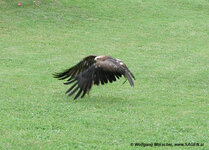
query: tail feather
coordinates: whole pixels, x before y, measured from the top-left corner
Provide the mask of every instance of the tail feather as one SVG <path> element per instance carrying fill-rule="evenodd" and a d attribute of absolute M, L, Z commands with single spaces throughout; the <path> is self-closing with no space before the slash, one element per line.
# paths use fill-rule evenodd
<path fill-rule="evenodd" d="M 135 77 L 132 72 L 128 69 L 128 72 L 135 81 Z"/>
<path fill-rule="evenodd" d="M 133 83 L 132 76 L 133 78 L 132 74 L 130 74 L 127 70 L 125 73 L 125 76 L 129 82 L 131 86 L 134 86 L 134 81 Z"/>
<path fill-rule="evenodd" d="M 135 79 L 136 79 L 132 72 L 129 71 L 129 72 L 135 81 Z"/>

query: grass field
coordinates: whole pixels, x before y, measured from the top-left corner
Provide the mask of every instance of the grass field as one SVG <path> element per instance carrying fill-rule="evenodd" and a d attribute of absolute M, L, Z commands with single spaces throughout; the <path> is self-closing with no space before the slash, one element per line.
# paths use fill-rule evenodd
<path fill-rule="evenodd" d="M 209 0 L 204 0 L 106 0 L 57 0 L 42 0 L 38 6 L 34 5 L 32 0 L 0 0 L 0 149 L 22 150 L 27 149 L 133 149 L 209 149 L 209 12 Z M 63 81 L 56 80 L 51 76 L 55 72 L 59 72 L 75 64 L 88 54 L 109 55 L 122 59 L 136 76 L 135 87 L 131 88 L 127 81 L 123 86 L 124 78 L 115 83 L 93 88 L 89 96 L 73 101 L 72 97 L 67 97 L 64 92 L 70 87 L 63 85 Z M 144 147 L 138 147 L 130 146 L 130 143 L 205 143 L 200 147 Z M 22 2 L 22 6 L 18 7 L 18 2 Z"/>

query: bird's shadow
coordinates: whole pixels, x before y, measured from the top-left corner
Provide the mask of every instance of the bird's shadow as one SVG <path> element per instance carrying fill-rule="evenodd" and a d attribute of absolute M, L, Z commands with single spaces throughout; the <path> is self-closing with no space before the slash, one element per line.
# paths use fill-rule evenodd
<path fill-rule="evenodd" d="M 122 97 L 116 96 L 110 96 L 102 95 L 98 96 L 94 95 L 88 95 L 83 98 L 81 98 L 74 100 L 73 101 L 73 97 L 66 97 L 71 100 L 72 100 L 73 103 L 82 102 L 88 102 L 92 103 L 90 102 L 97 103 L 113 103 L 117 102 L 116 103 L 125 101 L 125 98 L 121 96 Z"/>
<path fill-rule="evenodd" d="M 127 94 L 127 96 L 118 95 L 106 94 L 103 95 L 92 93 L 85 95 L 85 97 L 74 100 L 74 96 L 71 96 L 65 95 L 62 93 L 58 92 L 53 94 L 54 99 L 58 102 L 65 103 L 77 104 L 81 103 L 90 104 L 102 104 L 106 105 L 111 104 L 115 104 L 119 103 L 128 104 L 130 103 L 130 98 Z"/>
<path fill-rule="evenodd" d="M 128 97 L 120 96 L 114 96 L 102 95 L 96 96 L 98 95 L 93 95 L 89 94 L 91 95 L 87 95 L 83 98 L 79 98 L 75 100 L 73 98 L 75 97 L 70 97 L 66 95 L 64 97 L 61 101 L 64 102 L 64 101 L 68 103 L 74 104 L 83 103 L 88 104 L 86 103 L 90 104 L 92 103 L 93 104 L 104 104 L 104 105 L 120 103 L 128 103 L 127 98 L 128 100 Z M 60 99 L 59 100 L 60 102 Z"/>

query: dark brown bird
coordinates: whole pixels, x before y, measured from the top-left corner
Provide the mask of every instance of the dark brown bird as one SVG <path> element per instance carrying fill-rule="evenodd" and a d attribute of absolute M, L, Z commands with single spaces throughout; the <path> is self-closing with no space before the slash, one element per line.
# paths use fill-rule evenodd
<path fill-rule="evenodd" d="M 111 83 L 123 76 L 128 80 L 131 86 L 134 86 L 134 82 L 133 82 L 132 78 L 135 79 L 134 75 L 133 75 L 125 64 L 124 62 L 119 59 L 113 58 L 109 56 L 103 56 L 89 55 L 79 62 L 79 63 L 63 72 L 54 74 L 54 77 L 63 80 L 67 78 L 68 78 L 67 82 L 63 84 L 67 84 L 66 85 L 73 83 L 72 87 L 65 92 L 70 94 L 67 95 L 71 96 L 75 93 L 77 92 L 76 97 L 75 95 L 74 100 L 78 98 L 81 94 L 81 98 L 83 98 L 87 92 L 88 94 L 93 84 L 99 85 L 101 83 L 102 85 L 109 82 Z"/>

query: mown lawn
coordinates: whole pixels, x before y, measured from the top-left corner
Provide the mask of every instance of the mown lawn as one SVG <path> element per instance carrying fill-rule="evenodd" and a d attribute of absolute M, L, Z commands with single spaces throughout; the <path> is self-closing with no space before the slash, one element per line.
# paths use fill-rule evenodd
<path fill-rule="evenodd" d="M 106 0 L 57 0 L 42 0 L 38 6 L 34 5 L 32 0 L 0 0 L 0 149 L 81 149 L 189 149 L 209 149 L 209 12 L 209 0 L 204 0 Z M 123 86 L 124 78 L 115 83 L 93 88 L 89 96 L 73 101 L 72 97 L 67 97 L 64 92 L 70 87 L 63 85 L 62 81 L 57 80 L 52 77 L 52 73 L 61 71 L 75 64 L 88 54 L 109 55 L 122 59 L 136 76 L 135 87 L 131 88 L 127 81 Z M 204 146 L 155 147 L 130 146 L 131 143 L 204 143 Z M 20 1 L 22 6 L 17 6 Z"/>

